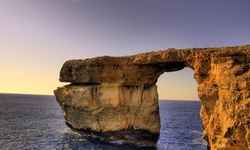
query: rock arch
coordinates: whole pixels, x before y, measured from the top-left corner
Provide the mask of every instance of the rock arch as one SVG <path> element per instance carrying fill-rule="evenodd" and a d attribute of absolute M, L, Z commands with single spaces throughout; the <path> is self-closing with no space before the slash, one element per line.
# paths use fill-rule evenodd
<path fill-rule="evenodd" d="M 250 45 L 240 46 L 216 48 L 198 48 L 178 50 L 174 49 L 139 54 L 131 56 L 115 57 L 105 56 L 82 60 L 72 60 L 65 62 L 60 73 L 60 81 L 65 82 L 71 82 L 71 84 L 66 86 L 57 88 L 54 92 L 57 100 L 61 106 L 66 124 L 72 129 L 81 133 L 91 135 L 108 140 L 121 140 L 125 143 L 140 145 L 154 145 L 157 141 L 159 137 L 160 123 L 157 88 L 155 83 L 160 75 L 165 72 L 177 71 L 187 67 L 194 69 L 194 77 L 198 84 L 198 96 L 202 104 L 201 112 L 200 113 L 204 128 L 204 137 L 208 142 L 211 149 L 250 149 L 250 114 L 249 110 L 250 104 L 250 70 Z"/>

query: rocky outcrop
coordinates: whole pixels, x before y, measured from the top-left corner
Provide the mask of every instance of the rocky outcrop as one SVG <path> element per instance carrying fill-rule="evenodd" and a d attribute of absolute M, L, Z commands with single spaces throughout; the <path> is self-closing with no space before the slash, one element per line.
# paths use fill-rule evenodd
<path fill-rule="evenodd" d="M 62 87 L 54 91 L 56 98 L 62 109 L 66 124 L 74 130 L 85 134 L 108 140 L 121 140 L 125 143 L 140 145 L 154 145 L 157 141 L 159 137 L 160 123 L 157 88 L 156 83 L 158 78 L 162 73 L 181 70 L 186 66 L 194 70 L 194 77 L 198 84 L 198 95 L 202 105 L 200 114 L 204 128 L 204 137 L 207 141 L 211 149 L 217 149 L 238 150 L 250 149 L 250 62 L 250 45 L 240 46 L 216 48 L 197 48 L 177 50 L 175 49 L 145 53 L 131 56 L 117 57 L 113 57 L 105 56 L 82 60 L 72 60 L 65 62 L 60 73 L 60 82 L 69 82 L 72 84 Z"/>

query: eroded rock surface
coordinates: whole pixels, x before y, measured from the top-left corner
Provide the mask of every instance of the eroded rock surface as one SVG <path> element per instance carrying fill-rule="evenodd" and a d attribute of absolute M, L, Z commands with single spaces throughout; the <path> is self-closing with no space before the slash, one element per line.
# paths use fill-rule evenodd
<path fill-rule="evenodd" d="M 198 84 L 198 95 L 202 105 L 200 113 L 204 128 L 204 137 L 208 142 L 209 146 L 213 149 L 241 150 L 250 149 L 250 73 L 250 45 L 216 48 L 197 48 L 178 50 L 174 49 L 138 54 L 138 55 L 119 57 L 113 57 L 105 56 L 82 60 L 72 60 L 65 62 L 60 73 L 60 82 L 70 82 L 71 84 L 63 87 L 59 87 L 54 93 L 62 109 L 66 124 L 74 130 L 86 134 L 110 140 L 122 140 L 126 143 L 140 145 L 154 145 L 159 138 L 160 124 L 157 89 L 156 84 L 158 78 L 162 73 L 181 70 L 186 66 L 194 70 L 194 77 Z"/>

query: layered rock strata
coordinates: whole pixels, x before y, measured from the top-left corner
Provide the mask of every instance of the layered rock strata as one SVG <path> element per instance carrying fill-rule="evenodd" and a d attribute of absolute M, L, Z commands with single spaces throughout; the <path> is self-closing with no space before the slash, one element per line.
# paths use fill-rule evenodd
<path fill-rule="evenodd" d="M 201 110 L 200 114 L 204 128 L 204 137 L 207 141 L 210 148 L 215 149 L 239 150 L 250 149 L 250 70 L 250 45 L 243 46 L 212 48 L 197 48 L 177 50 L 175 49 L 145 53 L 131 56 L 115 57 L 105 56 L 82 60 L 72 60 L 65 62 L 60 73 L 60 82 L 69 82 L 72 84 L 62 87 L 54 91 L 56 98 L 62 109 L 64 118 L 67 125 L 74 130 L 84 134 L 106 139 L 107 140 L 121 140 L 125 143 L 140 145 L 155 145 L 159 137 L 160 127 L 160 121 L 157 88 L 156 83 L 158 78 L 162 73 L 181 70 L 186 66 L 194 70 L 194 77 L 198 84 L 198 96 L 202 104 Z"/>

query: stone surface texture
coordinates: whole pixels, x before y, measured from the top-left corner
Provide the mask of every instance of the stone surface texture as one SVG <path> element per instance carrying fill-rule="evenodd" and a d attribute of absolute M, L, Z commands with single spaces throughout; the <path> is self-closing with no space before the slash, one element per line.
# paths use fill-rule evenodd
<path fill-rule="evenodd" d="M 70 82 L 71 84 L 61 87 L 54 91 L 56 98 L 62 109 L 66 124 L 74 130 L 82 133 L 110 140 L 121 140 L 125 143 L 140 145 L 154 145 L 159 137 L 160 127 L 160 120 L 158 102 L 158 96 L 156 83 L 159 76 L 165 72 L 177 71 L 187 67 L 193 69 L 195 78 L 198 84 L 198 96 L 202 105 L 200 113 L 204 129 L 204 138 L 208 142 L 208 146 L 213 150 L 245 150 L 250 149 L 250 49 L 250 45 L 245 45 L 241 46 L 213 48 L 195 48 L 178 50 L 174 49 L 144 53 L 136 55 L 120 57 L 115 57 L 105 56 L 82 60 L 72 60 L 65 62 L 60 73 L 60 82 Z"/>

